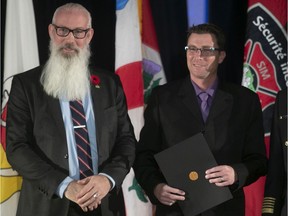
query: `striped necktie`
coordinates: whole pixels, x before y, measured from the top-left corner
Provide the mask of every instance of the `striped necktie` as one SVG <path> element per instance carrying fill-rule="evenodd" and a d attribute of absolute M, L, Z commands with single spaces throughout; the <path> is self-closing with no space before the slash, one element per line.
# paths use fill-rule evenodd
<path fill-rule="evenodd" d="M 71 113 L 74 129 L 74 133 L 76 144 L 78 159 L 79 163 L 80 179 L 86 178 L 87 177 L 93 175 L 91 152 L 88 133 L 85 115 L 82 102 L 81 100 L 78 100 L 74 101 L 70 101 L 70 107 Z"/>

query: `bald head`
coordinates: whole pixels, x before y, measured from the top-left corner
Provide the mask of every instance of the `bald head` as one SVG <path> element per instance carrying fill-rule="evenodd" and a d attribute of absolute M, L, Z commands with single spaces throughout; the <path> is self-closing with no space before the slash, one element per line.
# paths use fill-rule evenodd
<path fill-rule="evenodd" d="M 64 13 L 68 14 L 69 13 L 80 13 L 87 17 L 88 22 L 87 27 L 87 28 L 91 28 L 92 24 L 92 20 L 90 12 L 84 7 L 82 5 L 75 3 L 68 3 L 66 4 L 61 6 L 57 8 L 55 12 L 54 13 L 52 20 L 52 23 L 56 23 L 56 20 L 59 14 Z"/>

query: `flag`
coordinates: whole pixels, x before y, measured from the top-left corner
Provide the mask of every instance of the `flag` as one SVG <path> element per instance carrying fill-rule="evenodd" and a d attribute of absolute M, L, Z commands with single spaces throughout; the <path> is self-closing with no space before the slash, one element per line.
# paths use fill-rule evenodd
<path fill-rule="evenodd" d="M 287 34 L 285 31 L 285 27 L 287 24 L 287 0 L 277 0 L 273 1 L 267 0 L 248 0 L 248 2 L 246 40 L 244 51 L 244 61 L 242 85 L 250 89 L 258 94 L 261 102 L 263 114 L 265 134 L 265 141 L 267 152 L 269 154 L 270 131 L 272 116 L 272 111 L 275 99 L 278 91 L 286 86 L 288 82 L 287 59 Z M 257 216 L 261 215 L 261 211 L 264 194 L 265 177 L 261 177 L 258 181 L 244 188 L 246 207 L 245 206 L 246 216 Z"/>
<path fill-rule="evenodd" d="M 139 139 L 139 134 L 144 122 L 143 118 L 144 102 L 142 71 L 141 35 L 140 34 L 139 16 L 138 9 L 137 0 L 116 0 L 116 15 L 117 19 L 116 23 L 115 52 L 115 66 L 116 72 L 120 77 L 127 100 L 128 112 L 132 123 L 134 127 L 134 131 L 137 139 Z M 142 191 L 135 178 L 133 168 L 126 177 L 123 183 L 122 188 L 124 197 L 126 214 L 127 216 L 142 215 L 152 215 L 152 207 L 148 199 Z"/>
<path fill-rule="evenodd" d="M 9 94 L 12 80 L 14 75 L 23 72 L 39 65 L 38 50 L 34 14 L 33 5 L 32 0 L 7 0 L 6 16 L 4 54 L 4 64 L 3 85 L 1 115 L 1 139 L 0 152 L 1 156 L 0 179 L 0 215 L 11 216 L 16 215 L 17 206 L 22 182 L 22 178 L 13 170 L 7 160 L 5 152 L 6 148 L 6 120 L 7 102 L 9 98 Z"/>
<path fill-rule="evenodd" d="M 117 19 L 116 23 L 115 60 L 115 69 L 121 80 L 127 100 L 128 108 L 128 113 L 134 128 L 136 139 L 139 140 L 140 131 L 144 123 L 143 115 L 145 102 L 146 102 L 153 87 L 165 83 L 166 81 L 161 61 L 153 22 L 150 9 L 149 0 L 144 0 L 116 0 L 116 13 Z M 149 216 L 153 215 L 152 205 L 135 178 L 133 168 L 126 177 L 122 186 L 124 196 L 126 212 L 126 216 Z M 142 21 L 142 42 L 141 39 L 141 19 Z"/>
<path fill-rule="evenodd" d="M 154 87 L 166 83 L 165 74 L 162 65 L 155 29 L 151 11 L 150 2 L 149 0 L 142 0 L 142 57 L 144 88 L 144 103 L 146 104 L 148 100 L 149 96 L 151 92 Z"/>

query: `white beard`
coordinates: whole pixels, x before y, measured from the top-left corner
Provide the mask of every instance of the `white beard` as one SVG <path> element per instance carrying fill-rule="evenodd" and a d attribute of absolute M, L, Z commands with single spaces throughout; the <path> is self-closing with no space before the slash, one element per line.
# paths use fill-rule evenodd
<path fill-rule="evenodd" d="M 43 86 L 46 93 L 51 96 L 55 98 L 72 101 L 72 100 L 83 99 L 88 92 L 90 87 L 90 75 L 88 65 L 90 54 L 90 50 L 88 45 L 82 49 L 80 49 L 73 47 L 73 48 L 78 51 L 74 54 L 69 56 L 61 53 L 61 49 L 64 47 L 58 47 L 54 45 L 52 41 L 50 41 L 50 57 L 44 67 L 42 75 L 40 80 Z M 69 44 L 64 45 L 69 47 Z"/>

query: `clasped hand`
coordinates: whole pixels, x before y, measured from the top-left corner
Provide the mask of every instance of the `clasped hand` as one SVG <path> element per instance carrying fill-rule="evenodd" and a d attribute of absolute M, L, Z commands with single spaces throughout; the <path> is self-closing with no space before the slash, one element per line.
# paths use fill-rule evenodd
<path fill-rule="evenodd" d="M 91 211 L 95 209 L 101 204 L 101 200 L 105 197 L 110 190 L 111 188 L 109 181 L 107 177 L 102 175 L 94 175 L 78 181 L 75 180 L 70 183 L 69 184 L 64 194 L 66 198 L 76 203 L 81 207 L 84 212 Z"/>

